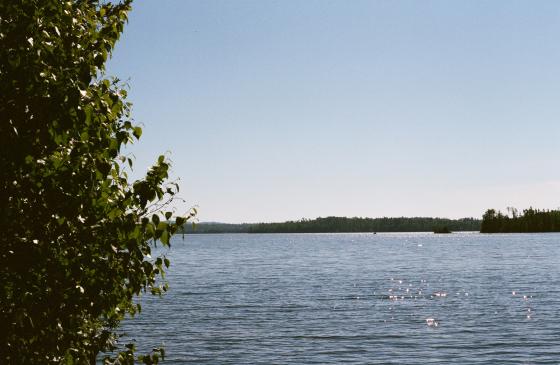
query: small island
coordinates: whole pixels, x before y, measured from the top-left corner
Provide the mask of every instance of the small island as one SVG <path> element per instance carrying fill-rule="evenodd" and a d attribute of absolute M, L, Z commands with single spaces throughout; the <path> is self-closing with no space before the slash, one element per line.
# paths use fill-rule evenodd
<path fill-rule="evenodd" d="M 446 226 L 441 226 L 443 227 L 437 227 L 433 229 L 434 234 L 449 234 L 453 232 Z"/>

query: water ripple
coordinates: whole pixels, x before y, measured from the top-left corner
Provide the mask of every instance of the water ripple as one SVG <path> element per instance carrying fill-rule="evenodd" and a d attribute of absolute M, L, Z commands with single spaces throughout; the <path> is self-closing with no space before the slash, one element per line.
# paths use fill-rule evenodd
<path fill-rule="evenodd" d="M 560 357 L 560 253 L 560 234 L 507 235 L 454 234 L 444 235 L 421 234 L 189 235 L 185 241 L 175 240 L 169 254 L 172 264 L 168 277 L 172 289 L 164 298 L 143 297 L 143 314 L 124 324 L 123 331 L 144 350 L 164 343 L 167 353 L 166 364 L 404 364 L 558 364 Z"/>

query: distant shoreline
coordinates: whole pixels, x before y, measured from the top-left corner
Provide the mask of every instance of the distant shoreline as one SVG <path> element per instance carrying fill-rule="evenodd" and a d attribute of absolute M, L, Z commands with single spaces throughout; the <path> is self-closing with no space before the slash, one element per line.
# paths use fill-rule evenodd
<path fill-rule="evenodd" d="M 196 224 L 193 229 L 193 225 L 185 225 L 180 233 L 198 233 L 202 234 L 215 233 L 292 233 L 394 233 L 419 232 L 433 232 L 444 227 L 453 232 L 469 232 L 480 231 L 482 220 L 473 218 L 451 219 L 446 218 L 418 217 L 351 218 L 343 217 L 324 217 L 310 220 L 306 219 L 276 223 L 250 223 L 234 224 L 210 222 Z"/>
<path fill-rule="evenodd" d="M 325 234 L 367 234 L 373 236 L 377 234 L 381 235 L 394 234 L 423 234 L 441 236 L 450 236 L 446 235 L 437 234 L 431 231 L 398 231 L 386 232 L 291 232 L 287 233 L 277 232 L 257 233 L 245 232 L 200 232 L 194 231 L 192 232 L 184 232 L 184 234 L 193 235 L 221 235 L 225 234 L 246 235 L 253 235 L 264 234 L 268 235 L 285 234 L 295 234 L 293 235 L 302 234 L 316 235 Z M 477 234 L 482 234 L 486 235 L 486 233 L 481 233 L 478 231 L 456 231 L 451 233 L 452 234 L 466 233 Z M 554 232 L 539 232 L 542 233 L 556 233 Z M 178 233 L 179 236 L 183 233 Z M 502 233 L 505 234 L 511 234 L 509 233 Z"/>
<path fill-rule="evenodd" d="M 178 233 L 204 234 L 241 233 L 251 234 L 260 233 L 410 233 L 429 232 L 437 234 L 459 232 L 478 232 L 487 234 L 504 233 L 549 233 L 560 232 L 560 210 L 541 210 L 530 208 L 519 212 L 514 208 L 508 208 L 508 214 L 503 214 L 499 211 L 488 209 L 481 219 L 469 218 L 452 219 L 435 217 L 384 217 L 380 218 L 344 217 L 333 216 L 282 222 L 266 223 L 245 223 L 237 224 L 214 222 L 205 222 L 192 225 L 186 224 Z"/>

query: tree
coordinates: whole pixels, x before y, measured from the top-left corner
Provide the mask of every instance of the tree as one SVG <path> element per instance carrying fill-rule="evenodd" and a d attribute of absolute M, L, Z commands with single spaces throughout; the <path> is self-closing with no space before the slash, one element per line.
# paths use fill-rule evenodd
<path fill-rule="evenodd" d="M 132 159 L 122 155 L 123 146 L 141 137 L 141 129 L 133 124 L 125 90 L 118 80 L 105 78 L 104 65 L 121 33 L 131 5 L 131 0 L 118 3 L 99 0 L 13 0 L 0 2 L 0 228 L 0 364 L 94 364 L 99 353 L 115 350 L 117 336 L 115 330 L 126 314 L 133 315 L 141 309 L 133 299 L 144 292 L 160 294 L 167 289 L 163 270 L 170 265 L 166 256 L 150 257 L 151 248 L 158 243 L 168 246 L 170 237 L 191 215 L 171 221 L 172 213 L 162 211 L 178 191 L 178 185 L 168 182 L 169 162 L 161 155 L 143 179 L 130 183 L 127 174 L 132 168 Z M 128 344 L 113 356 L 105 359 L 107 363 L 133 364 L 135 347 Z M 156 363 L 164 351 L 158 350 L 136 359 L 145 363 Z"/>
<path fill-rule="evenodd" d="M 498 226 L 497 228 L 498 216 L 496 213 L 496 210 L 492 209 L 488 209 L 483 215 L 480 232 L 483 233 L 497 232 Z"/>

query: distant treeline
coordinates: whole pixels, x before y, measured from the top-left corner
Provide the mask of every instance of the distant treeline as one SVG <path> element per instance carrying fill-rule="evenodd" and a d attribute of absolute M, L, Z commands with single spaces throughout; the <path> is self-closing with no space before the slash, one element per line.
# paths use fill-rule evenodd
<path fill-rule="evenodd" d="M 311 220 L 305 219 L 280 223 L 236 224 L 214 223 L 199 223 L 194 227 L 188 224 L 183 228 L 185 233 L 323 233 L 346 232 L 430 232 L 436 230 L 446 229 L 452 231 L 480 231 L 481 220 L 472 218 L 455 219 L 421 217 L 375 218 L 324 217 Z"/>
<path fill-rule="evenodd" d="M 487 210 L 483 217 L 480 229 L 481 233 L 518 233 L 551 232 L 560 232 L 560 210 L 538 210 L 531 208 L 523 210 L 521 214 L 514 208 L 508 208 L 508 214 L 503 214 L 502 212 L 491 209 Z"/>
<path fill-rule="evenodd" d="M 184 233 L 249 233 L 249 229 L 253 224 L 244 223 L 242 224 L 214 223 L 216 222 L 205 222 L 203 223 L 199 223 L 194 225 L 189 223 L 185 224 L 182 228 L 182 233 L 180 230 L 179 234 Z"/>
<path fill-rule="evenodd" d="M 249 233 L 323 233 L 346 232 L 429 232 L 446 227 L 451 231 L 478 231 L 480 228 L 481 220 L 472 218 L 454 219 L 424 217 L 370 218 L 325 217 L 311 220 L 305 219 L 297 221 L 290 221 L 282 223 L 261 223 L 249 226 Z"/>

